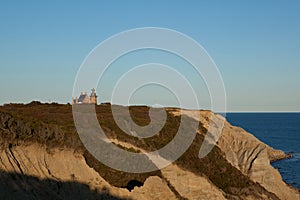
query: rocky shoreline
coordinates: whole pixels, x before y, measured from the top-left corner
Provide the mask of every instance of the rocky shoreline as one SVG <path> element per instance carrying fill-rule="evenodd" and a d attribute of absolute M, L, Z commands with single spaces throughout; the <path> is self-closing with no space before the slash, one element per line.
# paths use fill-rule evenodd
<path fill-rule="evenodd" d="M 269 155 L 270 162 L 274 162 L 282 160 L 289 159 L 293 157 L 293 153 L 289 152 L 291 153 L 286 153 L 280 150 L 278 150 L 273 154 Z"/>
<path fill-rule="evenodd" d="M 273 159 L 270 159 L 271 162 L 274 162 L 282 160 L 289 159 L 293 158 L 293 153 L 285 153 L 285 155 L 283 156 L 279 156 Z"/>

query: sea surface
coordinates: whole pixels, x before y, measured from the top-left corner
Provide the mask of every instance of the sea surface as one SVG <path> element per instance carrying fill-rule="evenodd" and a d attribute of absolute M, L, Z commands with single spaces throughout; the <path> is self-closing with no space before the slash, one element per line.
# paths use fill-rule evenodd
<path fill-rule="evenodd" d="M 281 174 L 284 181 L 289 184 L 299 189 L 300 189 L 300 113 L 227 113 L 226 116 L 227 120 L 232 124 L 243 128 L 254 135 L 260 140 L 276 149 L 280 149 L 287 153 L 293 153 L 293 157 L 289 159 L 282 160 L 271 163 L 275 168 L 279 170 Z"/>

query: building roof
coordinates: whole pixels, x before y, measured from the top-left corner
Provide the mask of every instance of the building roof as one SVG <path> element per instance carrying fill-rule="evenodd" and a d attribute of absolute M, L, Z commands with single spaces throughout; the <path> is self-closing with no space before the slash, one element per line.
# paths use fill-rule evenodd
<path fill-rule="evenodd" d="M 85 96 L 89 96 L 86 94 L 81 94 L 78 99 L 78 102 L 83 102 L 83 100 L 87 97 Z"/>

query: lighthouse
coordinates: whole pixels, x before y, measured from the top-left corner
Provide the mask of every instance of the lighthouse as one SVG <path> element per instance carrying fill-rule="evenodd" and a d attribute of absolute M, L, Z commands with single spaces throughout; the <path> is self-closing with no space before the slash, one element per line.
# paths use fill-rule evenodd
<path fill-rule="evenodd" d="M 80 95 L 78 99 L 78 97 L 74 98 L 76 99 L 72 98 L 72 104 L 93 104 L 97 105 L 97 97 L 95 89 L 93 88 L 91 91 L 91 93 L 89 97 L 87 92 L 83 93 L 83 91 Z"/>

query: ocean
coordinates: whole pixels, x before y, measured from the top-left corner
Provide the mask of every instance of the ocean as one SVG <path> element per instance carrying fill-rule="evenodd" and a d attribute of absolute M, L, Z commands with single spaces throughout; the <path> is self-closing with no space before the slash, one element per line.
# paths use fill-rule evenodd
<path fill-rule="evenodd" d="M 287 159 L 274 162 L 271 163 L 273 167 L 279 170 L 281 174 L 284 181 L 289 184 L 299 189 L 300 189 L 300 113 L 227 113 L 226 116 L 227 120 L 233 125 L 242 127 L 243 128 L 254 135 L 260 140 L 276 149 L 280 149 L 287 153 L 292 153 L 293 155 L 292 159 Z"/>

